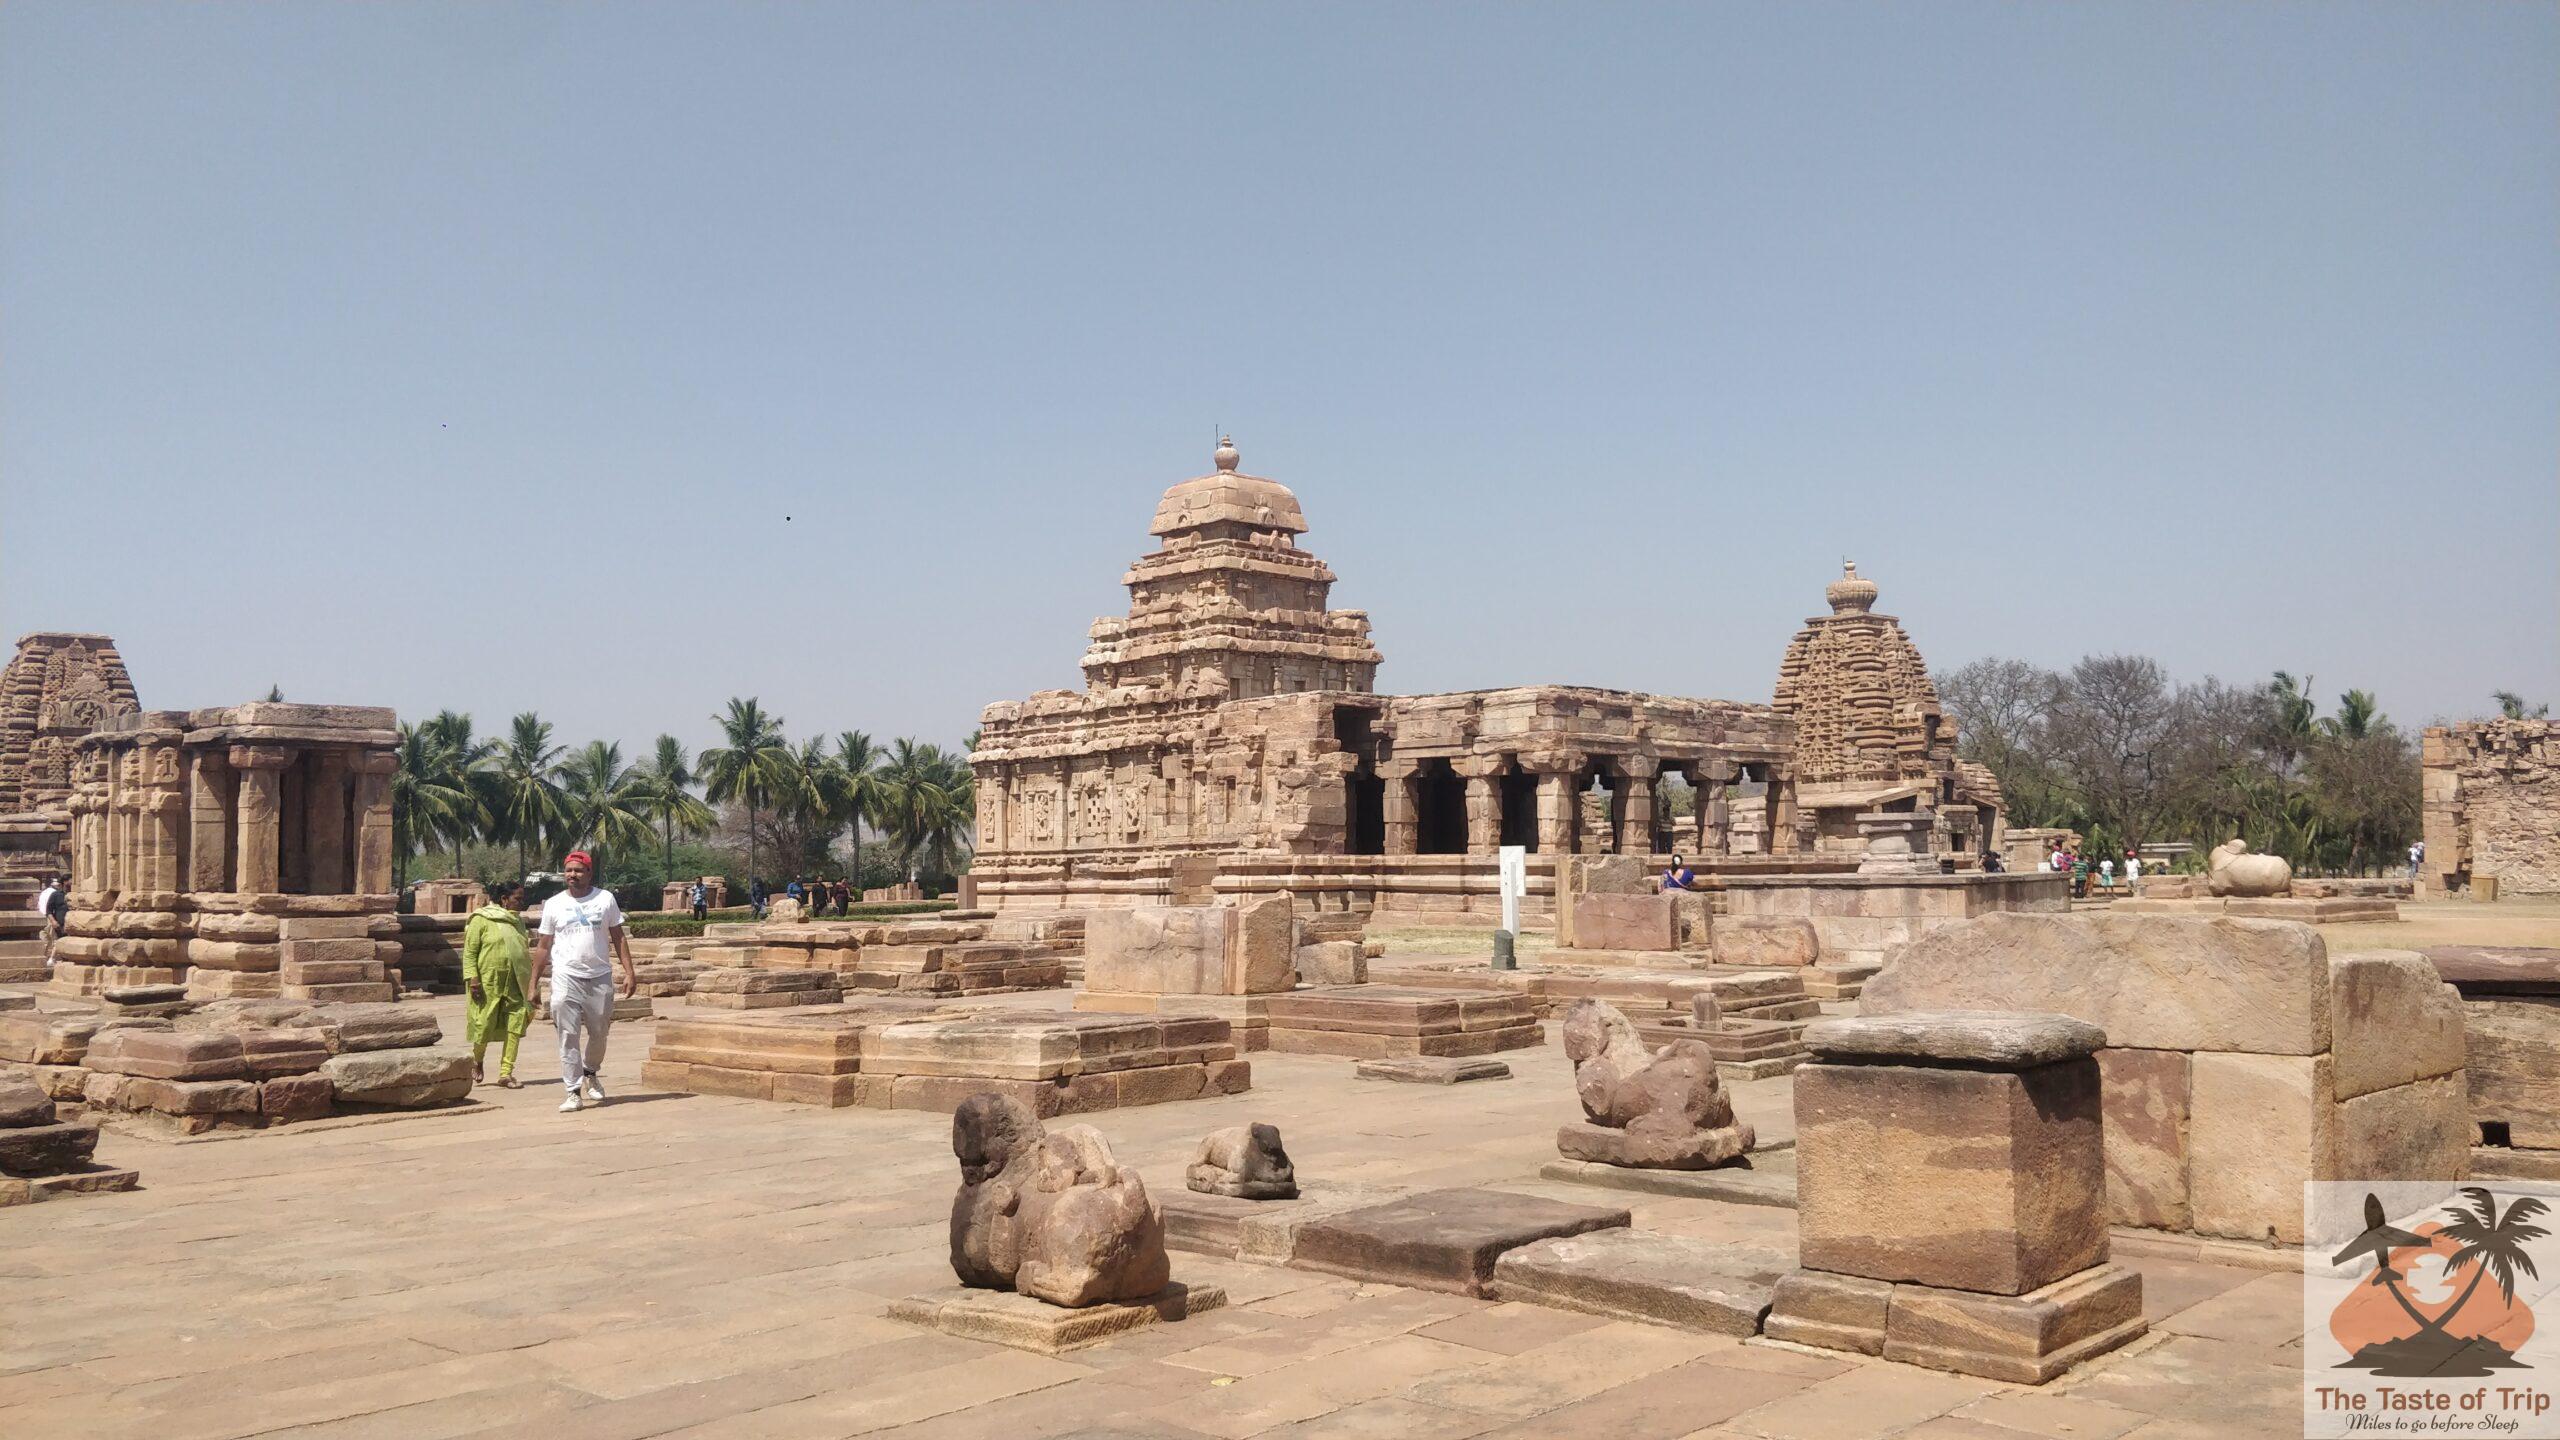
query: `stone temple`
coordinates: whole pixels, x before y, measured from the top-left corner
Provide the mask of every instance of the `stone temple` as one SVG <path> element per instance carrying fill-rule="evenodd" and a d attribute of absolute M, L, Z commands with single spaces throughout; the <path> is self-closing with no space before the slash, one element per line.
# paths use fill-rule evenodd
<path fill-rule="evenodd" d="M 76 740 L 139 708 L 135 687 L 111 638 L 95 634 L 39 632 L 22 637 L 8 666 L 0 672 L 0 875 L 23 880 L 66 870 Z"/>
<path fill-rule="evenodd" d="M 1918 651 L 1854 569 L 1829 588 L 1831 614 L 1812 618 L 1787 649 L 1771 705 L 1551 684 L 1409 697 L 1377 694 L 1378 652 L 1364 611 L 1329 608 L 1334 572 L 1298 544 L 1308 525 L 1295 495 L 1278 481 L 1243 473 L 1231 442 L 1220 443 L 1212 472 L 1166 490 L 1149 529 L 1159 546 L 1128 570 L 1129 614 L 1093 623 L 1082 691 L 1055 690 L 987 707 L 972 762 L 978 783 L 976 884 L 983 903 L 1029 909 L 1182 902 L 1289 890 L 1308 908 L 1483 912 L 1497 905 L 1494 851 L 1515 844 L 1531 851 L 1533 909 L 1546 906 L 1561 855 L 1683 853 L 1711 874 L 1790 874 L 1852 871 L 1869 843 L 1853 817 L 1864 811 L 1911 811 L 1935 864 L 1969 872 L 2000 831 L 2000 796 L 1988 772 L 1955 760 L 1955 727 L 1943 714 Z M 1679 814 L 1664 799 L 1672 780 L 1696 798 Z"/>

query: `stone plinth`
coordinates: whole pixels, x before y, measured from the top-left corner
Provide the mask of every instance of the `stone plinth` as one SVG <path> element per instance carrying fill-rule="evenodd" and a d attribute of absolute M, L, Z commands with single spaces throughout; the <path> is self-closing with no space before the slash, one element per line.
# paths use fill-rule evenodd
<path fill-rule="evenodd" d="M 1253 995 L 1286 991 L 1294 982 L 1294 910 L 1286 894 L 1235 905 L 1171 906 L 1100 911 L 1087 919 L 1084 984 L 1097 992 L 1193 995 Z"/>
<path fill-rule="evenodd" d="M 1861 812 L 1854 817 L 1857 831 L 1865 846 L 1856 871 L 1861 876 L 1903 877 L 1939 874 L 1939 865 L 1931 850 L 1931 840 L 1936 818 L 1925 812 Z"/>
<path fill-rule="evenodd" d="M 2436 971 L 2458 991 L 2465 1030 L 2469 1100 L 2481 1143 L 2473 1152 L 2474 1167 L 2510 1171 L 2520 1158 L 2544 1160 L 2543 1170 L 2560 1161 L 2560 950 L 2436 947 L 2423 952 Z"/>
<path fill-rule="evenodd" d="M 834 971 L 727 968 L 705 971 L 695 976 L 686 1002 L 692 1007 L 723 1010 L 764 1010 L 813 1005 L 836 1005 L 843 999 L 838 975 Z"/>
<path fill-rule="evenodd" d="M 855 1103 L 873 1108 L 951 1110 L 973 1093 L 991 1092 L 1018 1100 L 1042 1118 L 1245 1091 L 1250 1086 L 1250 1063 L 1238 1058 L 1227 1021 L 1209 1016 L 1138 1017 L 1095 1014 L 989 1014 L 958 1018 L 900 1022 L 868 1029 L 862 1039 Z"/>
<path fill-rule="evenodd" d="M 1543 1038 L 1533 1012 L 1523 997 L 1506 992 L 1429 989 L 1373 984 L 1360 986 L 1305 990 L 1268 998 L 1269 1046 L 1274 1051 L 1367 1059 L 1408 1056 L 1478 1056 L 1539 1045 Z"/>
<path fill-rule="evenodd" d="M 1152 1298 L 1128 1302 L 1109 1302 L 1074 1308 L 1060 1307 L 1025 1295 L 956 1285 L 903 1298 L 891 1304 L 889 1317 L 963 1339 L 1004 1345 L 1041 1354 L 1055 1354 L 1089 1345 L 1143 1326 L 1175 1322 L 1225 1306 L 1227 1296 L 1221 1287 L 1174 1281 Z"/>
<path fill-rule="evenodd" d="M 652 1029 L 650 1050 L 641 1070 L 642 1083 L 684 1092 L 837 1107 L 855 1105 L 862 1037 L 875 1026 L 929 1016 L 945 1009 L 939 1001 L 893 997 L 865 997 L 849 1004 L 738 1011 L 682 1007 L 663 1012 Z"/>
<path fill-rule="evenodd" d="M 2139 1277 L 2109 1265 L 2098 1051 L 2107 1037 L 2093 1026 L 2059 1015 L 1970 1012 L 1905 1012 L 1890 1017 L 1818 1022 L 1806 1034 L 1816 1061 L 1795 1074 L 1800 1272 L 1776 1287 L 1766 1333 L 1778 1338 L 2025 1383 L 2041 1383 L 2076 1362 L 2142 1334 Z"/>
<path fill-rule="evenodd" d="M 1802 964 L 1802 932 L 1794 926 L 1764 922 L 1800 922 L 1814 933 L 1814 964 L 1879 963 L 1896 947 L 1939 928 L 1994 913 L 2065 913 L 2069 908 L 2068 877 L 2051 873 L 1937 874 L 1932 860 L 1927 873 L 1734 877 L 1723 882 L 1727 910 L 1714 927 L 1720 964 Z"/>
<path fill-rule="evenodd" d="M 1794 1268 L 1792 1259 L 1781 1251 L 1623 1228 L 1613 1228 L 1535 1242 L 1504 1253 L 1495 1263 L 1492 1287 L 1494 1298 L 1741 1338 L 1759 1334 L 1776 1283 Z"/>
<path fill-rule="evenodd" d="M 2289 923 L 2219 918 L 2122 915 L 2000 915 L 1937 931 L 1903 949 L 1860 999 L 1865 1015 L 1952 1008 L 2066 1014 L 2099 1026 L 2110 1039 L 2099 1059 L 2105 1108 L 2109 1209 L 2113 1223 L 2289 1245 L 2305 1239 L 2302 1183 L 2330 1179 L 2456 1180 L 2467 1174 L 2470 1119 L 2460 1001 L 2421 957 L 2407 951 L 2331 956 L 2315 930 Z"/>

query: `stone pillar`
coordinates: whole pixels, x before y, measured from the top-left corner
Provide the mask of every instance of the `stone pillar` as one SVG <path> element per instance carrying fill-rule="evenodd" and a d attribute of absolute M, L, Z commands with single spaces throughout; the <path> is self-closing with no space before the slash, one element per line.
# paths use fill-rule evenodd
<path fill-rule="evenodd" d="M 185 822 L 186 801 L 180 752 L 174 743 L 161 742 L 142 746 L 143 787 L 139 799 L 139 813 L 145 839 L 141 889 L 158 894 L 173 894 L 181 887 L 182 827 Z"/>
<path fill-rule="evenodd" d="M 1646 856 L 1653 852 L 1653 837 L 1655 762 L 1647 759 L 1630 758 L 1621 762 L 1622 781 L 1613 799 L 1616 812 L 1616 854 Z"/>
<path fill-rule="evenodd" d="M 355 836 L 355 850 L 351 880 L 352 893 L 377 896 L 394 894 L 393 822 L 390 785 L 398 757 L 390 750 L 358 752 L 351 761 L 355 774 L 352 802 Z"/>
<path fill-rule="evenodd" d="M 1535 763 L 1524 762 L 1538 777 L 1536 798 L 1537 818 L 1537 847 L 1540 853 L 1560 856 L 1571 852 L 1580 797 L 1571 787 L 1574 779 L 1582 772 L 1583 757 L 1577 756 L 1543 758 Z"/>
<path fill-rule="evenodd" d="M 228 802 L 229 770 L 226 751 L 203 747 L 193 752 L 189 820 L 191 831 L 186 890 L 202 893 L 219 893 L 231 889 L 229 865 L 234 823 Z"/>
<path fill-rule="evenodd" d="M 1797 850 L 1797 810 L 1792 781 L 1785 778 L 1772 765 L 1768 782 L 1767 800 L 1769 821 L 1766 844 L 1771 854 L 1792 853 Z"/>
<path fill-rule="evenodd" d="M 307 859 L 307 891 L 313 895 L 349 893 L 349 846 L 348 755 L 342 750 L 322 750 L 314 755 L 305 786 L 303 835 Z"/>
<path fill-rule="evenodd" d="M 1730 854 L 1731 832 L 1730 801 L 1728 791 L 1732 776 L 1732 762 L 1720 759 L 1707 762 L 1702 768 L 1702 788 L 1698 810 L 1698 849 L 1709 856 Z"/>
<path fill-rule="evenodd" d="M 2108 1037 L 2094 1025 L 2059 1015 L 1906 1012 L 1817 1022 L 1802 1037 L 1815 1060 L 1794 1073 L 1800 1267 L 1773 1289 L 1768 1337 L 2023 1384 L 2037 1384 L 2144 1333 L 2139 1274 L 2110 1264 L 2100 1072 L 2095 1054 Z"/>
<path fill-rule="evenodd" d="M 1504 758 L 1497 755 L 1461 757 L 1453 762 L 1453 769 L 1464 780 L 1467 823 L 1467 849 L 1470 854 L 1493 855 L 1500 849 L 1502 812 L 1501 777 L 1509 769 Z"/>
<path fill-rule="evenodd" d="M 1409 856 L 1418 853 L 1418 822 L 1413 785 L 1420 763 L 1415 761 L 1380 761 L 1374 767 L 1382 783 L 1383 850 L 1389 856 Z"/>
<path fill-rule="evenodd" d="M 236 745 L 230 748 L 228 762 L 237 775 L 234 888 L 240 893 L 278 893 L 281 882 L 281 772 L 292 756 L 284 747 Z"/>

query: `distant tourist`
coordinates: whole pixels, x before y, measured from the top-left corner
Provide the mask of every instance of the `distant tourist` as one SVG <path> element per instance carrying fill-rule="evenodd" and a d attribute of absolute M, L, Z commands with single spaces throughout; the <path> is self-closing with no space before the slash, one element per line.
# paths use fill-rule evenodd
<path fill-rule="evenodd" d="M 636 995 L 637 981 L 622 914 L 611 892 L 593 885 L 593 859 L 586 851 L 572 851 L 563 859 L 568 889 L 549 898 L 541 909 L 532 978 L 538 984 L 546 967 L 552 970 L 550 1005 L 559 1036 L 566 1096 L 559 1110 L 569 1114 L 606 1097 L 599 1078 L 616 998 L 612 969 L 618 963 L 624 979 L 623 996 Z"/>
<path fill-rule="evenodd" d="M 46 938 L 48 943 L 59 938 L 63 917 L 67 916 L 67 900 L 56 877 L 48 874 L 33 904 L 34 911 L 46 919 Z M 2416 870 L 2413 861 L 2412 874 Z"/>
<path fill-rule="evenodd" d="M 806 888 L 801 877 L 796 876 L 787 883 L 785 890 L 785 896 L 797 902 L 805 902 Z"/>
<path fill-rule="evenodd" d="M 2005 872 L 2005 864 L 2000 854 L 1996 851 L 1984 851 L 1982 859 L 1982 868 L 1985 873 L 1997 874 Z"/>
<path fill-rule="evenodd" d="M 2414 881 L 2419 877 L 2425 853 L 2425 843 L 2421 840 L 2412 844 L 2409 850 L 2409 878 Z"/>
<path fill-rule="evenodd" d="M 2141 861 L 2136 851 L 2128 848 L 2125 852 L 2124 867 L 2126 888 L 2130 891 L 2136 889 L 2141 873 Z"/>
<path fill-rule="evenodd" d="M 530 1022 L 530 941 L 520 912 L 524 888 L 520 882 L 508 881 L 494 887 L 487 902 L 473 913 L 465 926 L 462 965 L 467 994 L 466 1037 L 470 1047 L 475 1085 L 482 1081 L 485 1050 L 494 1037 L 502 1047 L 496 1085 L 508 1089 L 521 1088 L 514 1075 L 520 1044 Z"/>
<path fill-rule="evenodd" d="M 692 917 L 698 921 L 707 919 L 708 897 L 708 887 L 698 879 L 689 888 L 688 896 Z"/>
<path fill-rule="evenodd" d="M 769 890 L 765 881 L 759 876 L 751 879 L 749 890 L 750 907 L 755 917 L 760 921 L 766 917 L 769 895 Z"/>
<path fill-rule="evenodd" d="M 2069 855 L 2069 872 L 2071 876 L 2071 894 L 2076 898 L 2084 898 L 2087 893 L 2089 873 L 2090 868 L 2086 857 L 2075 853 Z"/>
<path fill-rule="evenodd" d="M 1660 888 L 1664 891 L 1693 891 L 1696 887 L 1696 878 L 1693 871 L 1686 865 L 1682 856 L 1673 855 L 1670 862 L 1670 867 L 1663 877 Z"/>
<path fill-rule="evenodd" d="M 2115 863 L 2111 857 L 2101 860 L 2099 866 L 2100 889 L 2112 892 L 2114 886 Z"/>
<path fill-rule="evenodd" d="M 840 917 L 848 915 L 852 897 L 850 886 L 846 879 L 840 877 L 832 884 L 832 895 L 837 913 Z"/>

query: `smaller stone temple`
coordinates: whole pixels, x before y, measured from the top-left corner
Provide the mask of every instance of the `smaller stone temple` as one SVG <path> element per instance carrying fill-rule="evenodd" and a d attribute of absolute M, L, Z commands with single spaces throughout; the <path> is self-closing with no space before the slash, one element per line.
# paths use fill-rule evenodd
<path fill-rule="evenodd" d="M 134 685 L 112 640 L 105 635 L 37 631 L 20 638 L 14 657 L 0 674 L 0 876 L 32 878 L 62 870 L 66 861 L 73 751 L 76 741 L 113 719 L 139 710 Z"/>
<path fill-rule="evenodd" d="M 55 988 L 84 994 L 122 985 L 186 983 L 197 996 L 297 996 L 302 986 L 346 987 L 300 998 L 391 999 L 368 929 L 372 918 L 393 913 L 391 783 L 397 720 L 387 708 L 261 703 L 220 709 L 128 713 L 76 742 L 71 811 L 72 880 L 67 935 L 56 944 Z M 318 969 L 291 974 L 289 949 Z"/>
<path fill-rule="evenodd" d="M 1842 577 L 1825 588 L 1831 614 L 1810 618 L 1789 644 L 1782 661 L 1772 709 L 1794 722 L 1794 815 L 1801 851 L 1858 856 L 1868 852 L 1875 824 L 1862 831 L 1857 816 L 1872 812 L 1913 811 L 1934 814 L 1930 840 L 1918 853 L 1977 854 L 1989 846 L 2002 802 L 1998 783 L 1986 767 L 1956 760 L 1956 728 L 1946 717 L 1919 651 L 1894 617 L 1873 612 L 1879 588 L 1844 561 Z"/>

